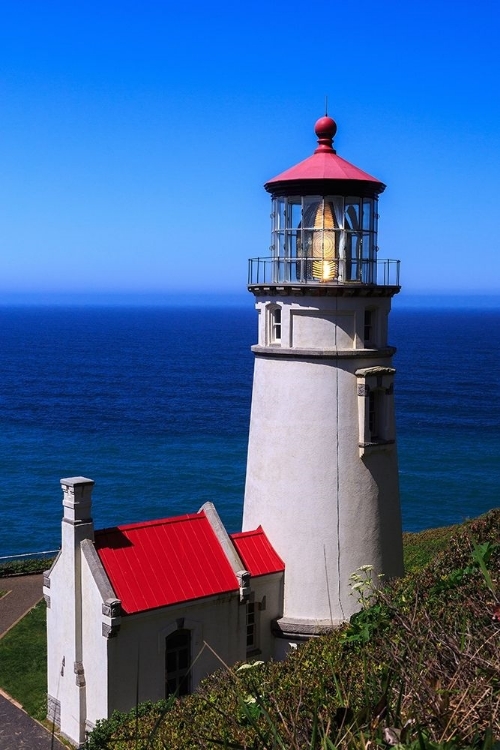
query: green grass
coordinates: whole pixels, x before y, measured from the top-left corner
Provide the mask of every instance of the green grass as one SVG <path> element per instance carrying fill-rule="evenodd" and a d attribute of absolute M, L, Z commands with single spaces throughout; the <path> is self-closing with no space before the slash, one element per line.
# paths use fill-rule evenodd
<path fill-rule="evenodd" d="M 47 657 L 46 634 L 46 604 L 42 601 L 34 608 L 13 628 L 0 640 L 0 684 L 3 689 L 24 707 L 29 714 L 40 721 L 46 718 L 46 663 Z"/>
<path fill-rule="evenodd" d="M 421 569 L 430 562 L 431 562 L 438 553 L 445 550 L 451 537 L 459 527 L 458 525 L 425 530 L 417 533 L 411 533 L 407 532 L 403 534 L 403 542 L 405 570 L 407 573 L 414 572 Z"/>

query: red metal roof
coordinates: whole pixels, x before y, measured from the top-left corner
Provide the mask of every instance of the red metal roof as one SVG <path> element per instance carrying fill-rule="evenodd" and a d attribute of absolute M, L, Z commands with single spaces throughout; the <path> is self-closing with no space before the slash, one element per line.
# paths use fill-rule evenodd
<path fill-rule="evenodd" d="M 380 193 L 385 189 L 385 185 L 377 179 L 337 155 L 333 147 L 333 139 L 337 128 L 335 122 L 329 117 L 321 117 L 315 125 L 315 131 L 318 137 L 318 146 L 313 155 L 268 181 L 265 185 L 266 191 L 276 194 L 297 192 L 307 194 L 308 186 L 312 189 L 321 191 L 335 189 L 324 182 L 332 181 L 342 184 L 346 190 L 355 189 L 361 189 L 361 193 Z"/>
<path fill-rule="evenodd" d="M 204 512 L 165 519 L 95 531 L 95 546 L 116 595 L 121 600 L 123 612 L 130 614 L 238 589 L 238 582 L 229 562 Z"/>
<path fill-rule="evenodd" d="M 358 168 L 342 158 L 333 152 L 321 152 L 316 153 L 267 182 L 266 187 L 271 186 L 275 183 L 286 181 L 307 180 L 359 180 L 381 184 L 379 180 Z"/>
<path fill-rule="evenodd" d="M 95 547 L 117 597 L 121 602 L 123 610 L 127 615 L 205 597 L 238 590 L 238 581 L 226 555 L 205 513 L 198 513 L 140 523 L 119 526 L 95 532 Z M 232 539 L 246 569 L 255 577 L 284 570 L 284 564 L 275 552 L 261 527 L 255 531 L 231 535 Z"/>
<path fill-rule="evenodd" d="M 253 577 L 284 571 L 285 567 L 284 563 L 274 550 L 269 541 L 261 526 L 257 530 L 237 533 L 230 536 L 245 567 Z"/>

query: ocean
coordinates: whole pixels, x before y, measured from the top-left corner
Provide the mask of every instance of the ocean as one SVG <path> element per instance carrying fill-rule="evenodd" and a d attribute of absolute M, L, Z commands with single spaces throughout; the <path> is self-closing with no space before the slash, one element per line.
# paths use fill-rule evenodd
<path fill-rule="evenodd" d="M 240 529 L 253 368 L 250 346 L 256 339 L 256 315 L 250 297 L 247 306 L 210 307 L 0 306 L 1 371 L 0 376 L 0 556 L 57 549 L 60 541 L 61 501 L 60 478 L 81 475 L 94 479 L 93 514 L 97 528 L 195 511 L 207 500 L 213 501 L 229 531 Z M 458 522 L 500 505 L 500 400 L 497 396 L 500 341 L 500 309 L 459 309 L 399 308 L 396 300 L 390 321 L 390 342 L 396 346 L 396 401 L 403 528 L 411 531 Z"/>

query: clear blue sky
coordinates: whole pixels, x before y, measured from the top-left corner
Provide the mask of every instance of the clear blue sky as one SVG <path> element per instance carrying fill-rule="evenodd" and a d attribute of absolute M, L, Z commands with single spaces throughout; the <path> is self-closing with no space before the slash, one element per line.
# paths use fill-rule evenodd
<path fill-rule="evenodd" d="M 388 184 L 380 203 L 380 257 L 401 258 L 403 287 L 409 292 L 470 291 L 500 294 L 499 172 L 500 168 L 500 6 L 493 0 L 353 2 L 199 2 L 7 0 L 0 5 L 0 293 L 154 293 L 185 290 L 237 292 L 245 288 L 247 258 L 267 254 L 270 242 L 269 197 L 262 186 L 266 180 L 311 154 L 315 146 L 314 121 L 323 114 L 325 95 L 338 126 L 337 153 Z"/>

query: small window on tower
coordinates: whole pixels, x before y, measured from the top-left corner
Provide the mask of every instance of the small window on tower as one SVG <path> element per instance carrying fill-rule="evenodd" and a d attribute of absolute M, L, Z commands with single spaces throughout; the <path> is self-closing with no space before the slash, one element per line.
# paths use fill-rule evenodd
<path fill-rule="evenodd" d="M 365 309 L 364 316 L 364 333 L 363 337 L 365 346 L 372 347 L 374 346 L 374 333 L 375 315 L 375 311 L 371 309 Z"/>
<path fill-rule="evenodd" d="M 361 455 L 377 447 L 393 445 L 395 441 L 394 403 L 393 396 L 393 380 L 395 371 L 393 368 L 377 366 L 369 368 L 364 368 L 356 371 L 357 383 L 359 427 L 359 446 Z"/>
<path fill-rule="evenodd" d="M 281 307 L 275 307 L 270 308 L 270 344 L 280 344 L 282 336 L 282 312 Z"/>
<path fill-rule="evenodd" d="M 381 437 L 381 428 L 380 430 L 381 415 L 384 393 L 381 389 L 369 390 L 368 399 L 368 425 L 370 442 L 377 442 Z"/>

